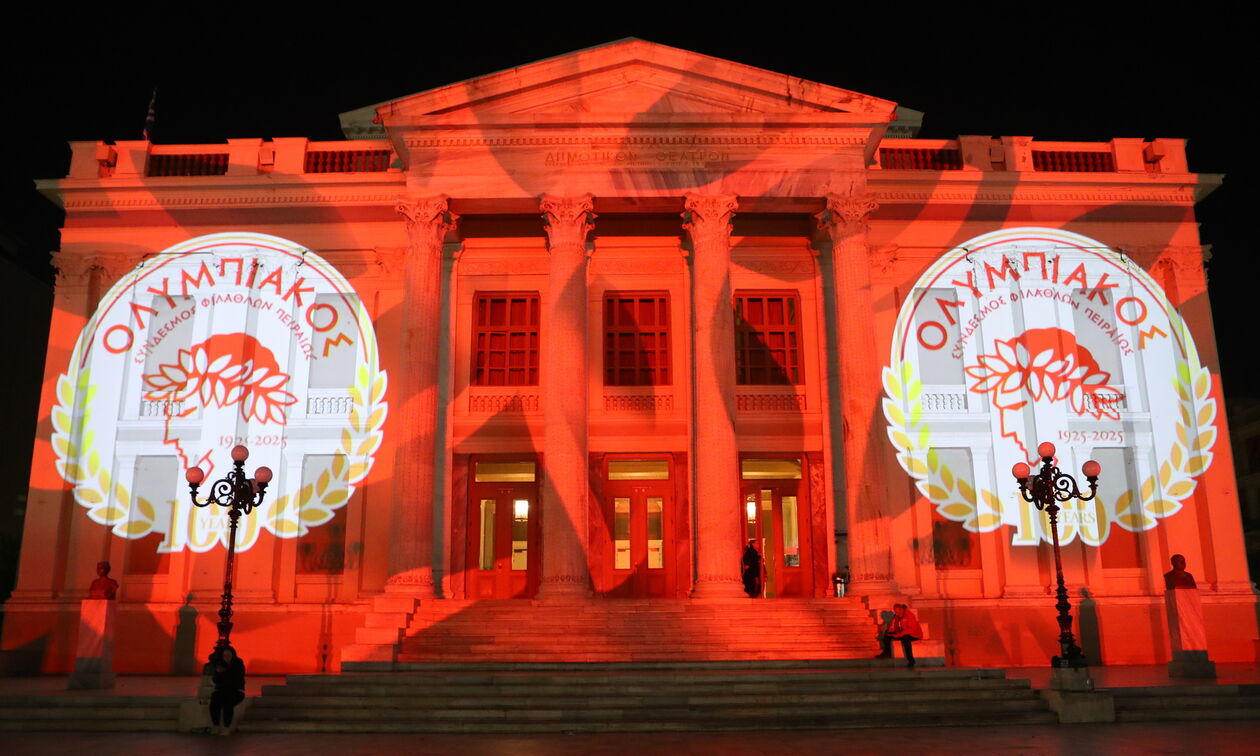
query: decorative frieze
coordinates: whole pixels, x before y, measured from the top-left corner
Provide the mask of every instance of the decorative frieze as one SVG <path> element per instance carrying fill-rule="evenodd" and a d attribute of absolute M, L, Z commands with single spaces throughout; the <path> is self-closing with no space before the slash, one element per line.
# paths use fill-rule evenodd
<path fill-rule="evenodd" d="M 806 408 L 806 396 L 802 394 L 736 394 L 736 407 L 739 412 L 803 412 Z"/>
<path fill-rule="evenodd" d="M 672 411 L 674 404 L 674 398 L 672 394 L 656 395 L 617 395 L 605 394 L 604 399 L 604 410 L 610 412 L 643 412 Z"/>
<path fill-rule="evenodd" d="M 469 412 L 473 414 L 518 413 L 540 412 L 539 394 L 473 394 L 469 396 Z"/>

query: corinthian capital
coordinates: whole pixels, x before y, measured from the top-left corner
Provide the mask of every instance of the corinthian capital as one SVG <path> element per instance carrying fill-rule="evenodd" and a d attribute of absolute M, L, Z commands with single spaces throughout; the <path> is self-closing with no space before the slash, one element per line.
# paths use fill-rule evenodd
<path fill-rule="evenodd" d="M 85 280 L 95 276 L 99 282 L 111 285 L 134 268 L 138 260 L 132 253 L 96 252 L 88 254 L 73 254 L 62 252 L 55 252 L 52 258 L 52 263 L 58 270 L 58 282 L 63 285 Z"/>
<path fill-rule="evenodd" d="M 702 246 L 708 243 L 728 240 L 732 231 L 731 220 L 738 205 L 735 195 L 703 195 L 690 193 L 685 196 L 684 212 L 682 216 L 685 220 L 683 227 L 691 237 L 693 247 Z"/>
<path fill-rule="evenodd" d="M 456 227 L 458 216 L 449 211 L 448 199 L 444 194 L 432 197 L 417 198 L 401 196 L 396 205 L 396 211 L 403 216 L 406 224 L 411 250 L 423 250 L 436 254 L 440 253 L 445 236 Z"/>
<path fill-rule="evenodd" d="M 562 246 L 577 246 L 585 249 L 587 235 L 594 229 L 593 197 L 590 193 L 579 197 L 558 197 L 544 194 L 539 204 L 548 238 L 549 249 L 555 249 Z"/>
<path fill-rule="evenodd" d="M 51 264 L 57 271 L 57 281 L 59 285 L 69 285 L 86 279 L 89 272 L 94 266 L 92 258 L 88 256 L 57 251 L 51 254 Z"/>
<path fill-rule="evenodd" d="M 816 215 L 820 229 L 828 233 L 833 244 L 864 230 L 867 219 L 878 207 L 878 203 L 869 195 L 849 195 L 827 194 L 826 199 L 826 208 Z"/>

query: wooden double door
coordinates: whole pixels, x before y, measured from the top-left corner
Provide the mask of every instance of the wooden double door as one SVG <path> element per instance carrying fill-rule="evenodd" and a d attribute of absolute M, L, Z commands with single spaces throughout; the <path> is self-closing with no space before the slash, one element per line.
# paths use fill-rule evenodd
<path fill-rule="evenodd" d="M 467 562 L 468 590 L 471 598 L 532 598 L 537 592 L 541 565 L 538 485 L 534 474 L 534 462 L 473 461 L 473 481 L 469 486 Z"/>
<path fill-rule="evenodd" d="M 597 591 L 611 597 L 672 597 L 676 596 L 679 569 L 678 536 L 679 518 L 686 516 L 678 510 L 680 465 L 673 455 L 607 455 L 596 467 L 598 474 L 599 525 L 593 535 L 593 577 Z"/>
<path fill-rule="evenodd" d="M 674 513 L 673 488 L 670 482 L 646 481 L 638 484 L 626 483 L 608 486 L 605 498 L 605 512 L 611 537 L 611 549 L 606 558 L 606 566 L 613 588 L 608 594 L 623 597 L 664 597 L 672 595 L 674 565 L 671 532 Z"/>
<path fill-rule="evenodd" d="M 764 566 L 762 596 L 767 597 L 806 597 L 813 594 L 813 565 L 811 561 L 811 535 L 807 489 L 800 480 L 762 480 L 742 480 L 743 508 L 742 517 L 746 543 L 753 540 L 762 557 Z"/>

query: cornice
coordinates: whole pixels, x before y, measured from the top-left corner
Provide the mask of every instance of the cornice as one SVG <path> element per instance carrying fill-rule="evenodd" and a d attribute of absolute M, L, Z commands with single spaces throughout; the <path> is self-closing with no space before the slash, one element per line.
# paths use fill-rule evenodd
<path fill-rule="evenodd" d="M 87 189 L 73 189 L 63 192 L 62 207 L 68 211 L 137 210 L 172 208 L 196 209 L 203 208 L 281 206 L 285 205 L 308 206 L 378 205 L 392 208 L 396 203 L 401 180 L 397 186 L 377 191 L 349 192 L 258 192 L 231 187 L 222 191 L 202 190 L 193 195 L 162 191 L 150 186 L 140 190 L 109 186 Z M 134 196 L 118 196 L 118 192 L 126 192 Z"/>
<path fill-rule="evenodd" d="M 576 131 L 571 135 L 537 136 L 525 134 L 498 136 L 459 136 L 407 135 L 402 139 L 408 149 L 459 147 L 520 148 L 570 146 L 580 146 L 586 149 L 624 149 L 630 147 L 677 147 L 689 145 L 763 146 L 796 145 L 826 147 L 867 146 L 868 140 L 865 136 L 813 135 L 746 135 L 716 134 L 707 136 L 690 134 L 664 135 L 646 135 L 626 134 L 618 129 L 610 129 L 610 135 L 602 137 Z"/>
<path fill-rule="evenodd" d="M 1187 204 L 1195 202 L 1195 193 L 1193 187 L 1148 186 L 1120 187 L 1105 185 L 1094 188 L 1084 187 L 1053 188 L 1048 186 L 1032 187 L 1022 183 L 1018 188 L 969 191 L 962 187 L 945 191 L 935 189 L 913 190 L 882 190 L 872 187 L 869 193 L 882 204 L 931 202 L 939 204 L 950 203 L 981 203 L 1096 202 L 1114 203 L 1125 202 L 1150 202 L 1174 204 Z"/>

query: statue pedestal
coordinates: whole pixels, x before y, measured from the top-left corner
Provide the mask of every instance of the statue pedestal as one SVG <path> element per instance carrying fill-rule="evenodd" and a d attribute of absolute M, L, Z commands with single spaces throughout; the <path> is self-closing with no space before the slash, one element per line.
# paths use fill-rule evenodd
<path fill-rule="evenodd" d="M 114 687 L 113 652 L 116 611 L 116 601 L 102 599 L 86 599 L 81 602 L 81 608 L 75 669 L 69 679 L 69 689 L 102 689 Z"/>
<path fill-rule="evenodd" d="M 1051 689 L 1062 691 L 1094 691 L 1094 683 L 1088 667 L 1073 668 L 1065 667 L 1053 667 L 1051 678 Z"/>
<path fill-rule="evenodd" d="M 1172 654 L 1172 659 L 1168 664 L 1169 677 L 1216 678 L 1215 664 L 1208 657 L 1206 631 L 1199 594 L 1197 588 L 1169 588 L 1165 595 Z"/>

